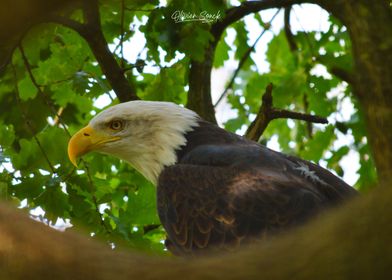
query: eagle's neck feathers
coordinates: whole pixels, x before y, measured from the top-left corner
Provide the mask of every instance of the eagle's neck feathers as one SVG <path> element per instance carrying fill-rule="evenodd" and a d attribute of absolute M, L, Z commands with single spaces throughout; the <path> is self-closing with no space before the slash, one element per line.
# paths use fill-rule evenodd
<path fill-rule="evenodd" d="M 196 127 L 200 118 L 195 112 L 171 103 L 165 102 L 131 101 L 133 102 L 127 102 L 122 114 L 119 113 L 122 104 L 117 105 L 117 109 L 115 113 L 117 118 L 121 118 L 126 119 L 128 124 L 127 133 L 119 145 L 114 148 L 112 147 L 107 152 L 116 156 L 128 162 L 148 179 L 156 185 L 159 175 L 165 166 L 169 166 L 175 164 L 177 160 L 177 156 L 176 151 L 185 146 L 187 141 L 185 135 Z M 114 116 L 107 116 L 108 120 Z"/>

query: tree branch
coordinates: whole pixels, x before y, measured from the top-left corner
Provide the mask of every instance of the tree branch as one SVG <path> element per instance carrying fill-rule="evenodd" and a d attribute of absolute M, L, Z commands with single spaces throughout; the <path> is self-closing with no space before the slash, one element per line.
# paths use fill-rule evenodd
<path fill-rule="evenodd" d="M 120 40 L 119 44 L 120 46 L 121 62 L 121 68 L 124 69 L 125 65 L 123 48 L 124 42 L 125 33 L 124 29 L 124 25 L 125 7 L 125 0 L 121 0 L 121 6 L 120 31 Z"/>
<path fill-rule="evenodd" d="M 225 29 L 227 27 L 233 23 L 250 14 L 258 12 L 264 10 L 274 8 L 279 8 L 291 6 L 295 4 L 299 4 L 307 2 L 311 2 L 313 1 L 295 0 L 264 0 L 260 1 L 252 1 L 242 2 L 241 5 L 231 8 L 226 11 L 226 14 L 221 21 L 215 23 L 212 27 L 212 32 L 216 38 L 219 38 Z"/>
<path fill-rule="evenodd" d="M 294 52 L 298 50 L 297 44 L 296 43 L 294 39 L 294 36 L 291 30 L 290 21 L 290 16 L 292 7 L 291 6 L 284 8 L 284 30 L 289 46 L 291 51 Z"/>
<path fill-rule="evenodd" d="M 274 108 L 273 105 L 272 91 L 273 85 L 269 84 L 266 88 L 265 92 L 262 97 L 262 104 L 257 115 L 255 120 L 251 124 L 245 134 L 246 138 L 256 141 L 258 141 L 260 137 L 267 127 L 272 120 L 280 118 L 284 118 L 302 120 L 309 122 L 316 123 L 328 123 L 328 119 L 315 115 L 307 114 L 280 109 Z"/>
<path fill-rule="evenodd" d="M 41 87 L 38 83 L 32 71 L 31 66 L 26 55 L 21 41 L 18 47 L 23 61 L 23 62 L 28 74 L 30 79 L 37 91 L 43 98 L 46 104 L 52 112 L 54 114 L 54 118 L 56 118 L 63 128 L 69 137 L 71 137 L 71 135 L 67 127 L 63 121 L 61 115 L 58 114 L 58 110 L 53 103 L 50 97 L 43 91 Z"/>
<path fill-rule="evenodd" d="M 48 18 L 48 20 L 54 23 L 57 23 L 73 30 L 77 32 L 80 36 L 84 38 L 86 36 L 87 30 L 87 26 L 84 24 L 80 23 L 76 21 L 62 16 L 59 16 L 55 15 L 57 16 L 52 16 Z"/>
<path fill-rule="evenodd" d="M 331 73 L 332 74 L 344 81 L 348 83 L 349 84 L 353 85 L 355 81 L 355 79 L 352 73 L 349 72 L 344 69 L 337 66 L 334 66 L 328 69 Z"/>
<path fill-rule="evenodd" d="M 204 61 L 200 62 L 192 60 L 191 62 L 189 74 L 189 85 L 188 98 L 186 107 L 196 112 L 204 119 L 213 123 L 217 123 L 215 116 L 215 112 L 214 107 L 212 103 L 211 92 L 211 74 L 213 61 L 214 57 L 215 49 L 217 41 L 210 44 L 205 51 L 205 56 Z"/>
<path fill-rule="evenodd" d="M 181 280 L 186 275 L 188 280 L 205 279 L 215 280 L 220 279 L 288 279 L 295 278 L 304 280 L 355 279 L 390 279 L 392 259 L 391 253 L 392 217 L 389 210 L 392 202 L 392 188 L 375 188 L 372 192 L 352 200 L 342 207 L 337 207 L 311 221 L 302 227 L 277 236 L 258 242 L 234 252 L 212 256 L 202 256 L 184 259 L 161 257 L 129 251 L 111 249 L 101 243 L 71 231 L 59 232 L 29 218 L 21 210 L 0 202 L 0 250 L 3 261 L 0 262 L 0 274 L 3 279 L 114 279 L 162 279 Z M 342 234 L 349 231 L 349 236 Z"/>

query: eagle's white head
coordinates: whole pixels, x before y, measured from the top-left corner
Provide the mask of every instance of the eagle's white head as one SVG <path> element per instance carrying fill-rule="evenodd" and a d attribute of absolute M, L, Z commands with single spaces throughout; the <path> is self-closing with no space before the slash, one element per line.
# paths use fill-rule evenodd
<path fill-rule="evenodd" d="M 70 139 L 68 147 L 68 153 L 71 161 L 75 166 L 77 158 L 91 151 L 95 151 L 115 156 L 128 162 L 148 179 L 155 184 L 160 173 L 165 166 L 169 166 L 176 163 L 176 150 L 186 144 L 185 134 L 197 126 L 199 116 L 194 112 L 170 102 L 140 101 L 131 101 L 113 106 L 103 111 L 93 118 L 88 125 L 79 131 Z"/>

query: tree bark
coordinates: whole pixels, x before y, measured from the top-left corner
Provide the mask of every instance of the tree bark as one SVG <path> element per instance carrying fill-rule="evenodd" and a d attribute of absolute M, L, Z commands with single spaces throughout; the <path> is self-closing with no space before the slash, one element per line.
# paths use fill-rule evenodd
<path fill-rule="evenodd" d="M 216 44 L 216 42 L 212 42 L 208 47 L 205 52 L 205 59 L 201 62 L 191 61 L 189 76 L 189 88 L 188 95 L 187 108 L 188 108 L 196 112 L 204 119 L 213 123 L 216 123 L 215 112 L 212 102 L 211 93 L 211 74 Z"/>
<path fill-rule="evenodd" d="M 226 254 L 187 259 L 156 257 L 139 253 L 118 251 L 73 233 L 68 232 L 62 233 L 58 232 L 30 219 L 19 210 L 0 204 L 0 279 L 170 279 L 175 280 L 184 279 L 184 275 L 189 279 L 310 279 L 326 280 L 335 279 L 392 279 L 392 216 L 390 210 L 392 199 L 392 188 L 379 188 L 365 196 L 352 200 L 342 208 L 334 209 L 303 227 L 290 231 L 283 235 L 268 239 L 263 242 L 230 254 Z"/>
<path fill-rule="evenodd" d="M 359 101 L 364 114 L 368 133 L 367 133 L 373 153 L 376 164 L 380 185 L 392 187 L 392 66 L 392 9 L 388 1 L 355 0 L 345 1 L 320 1 L 323 6 L 342 21 L 348 29 L 352 43 L 354 62 L 354 71 L 353 92 Z"/>

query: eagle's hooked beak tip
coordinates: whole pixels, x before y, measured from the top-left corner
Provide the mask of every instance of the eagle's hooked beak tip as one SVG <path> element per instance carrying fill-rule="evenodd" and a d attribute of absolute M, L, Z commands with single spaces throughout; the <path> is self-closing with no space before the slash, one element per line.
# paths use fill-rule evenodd
<path fill-rule="evenodd" d="M 69 154 L 69 158 L 71 162 L 75 167 L 76 168 L 78 168 L 77 158 L 75 157 L 71 157 Z"/>
<path fill-rule="evenodd" d="M 91 150 L 91 149 L 92 144 L 91 137 L 93 130 L 90 126 L 86 126 L 73 135 L 70 140 L 68 144 L 68 155 L 69 159 L 73 165 L 77 168 L 78 168 L 77 159 Z"/>

